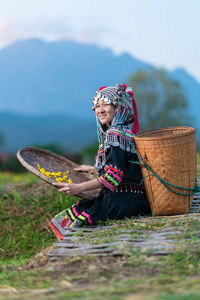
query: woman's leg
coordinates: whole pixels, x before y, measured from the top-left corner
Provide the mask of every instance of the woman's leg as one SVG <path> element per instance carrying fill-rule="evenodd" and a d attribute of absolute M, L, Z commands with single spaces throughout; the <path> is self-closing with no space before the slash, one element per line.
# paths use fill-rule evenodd
<path fill-rule="evenodd" d="M 80 200 L 75 204 L 71 207 L 66 209 L 52 217 L 48 224 L 54 233 L 59 239 L 63 240 L 64 236 L 67 232 L 67 228 L 74 227 L 80 227 L 84 221 L 82 217 L 78 218 L 81 212 L 87 209 L 92 205 L 92 201 L 88 200 Z"/>
<path fill-rule="evenodd" d="M 88 223 L 88 224 L 93 226 L 98 224 L 98 221 L 106 221 L 107 219 L 114 220 L 120 219 L 121 220 L 125 218 L 130 218 L 134 216 L 147 215 L 151 215 L 151 210 L 148 202 L 145 195 L 140 193 L 137 194 L 133 193 L 115 193 L 106 191 L 108 192 L 101 193 L 93 203 L 93 204 L 88 207 L 79 214 L 78 219 L 81 219 Z"/>

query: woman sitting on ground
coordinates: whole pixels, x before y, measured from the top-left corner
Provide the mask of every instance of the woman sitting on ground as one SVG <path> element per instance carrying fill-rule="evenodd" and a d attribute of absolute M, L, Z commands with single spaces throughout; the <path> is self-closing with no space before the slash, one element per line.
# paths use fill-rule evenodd
<path fill-rule="evenodd" d="M 98 90 L 93 102 L 93 109 L 96 114 L 99 143 L 99 148 L 96 158 L 95 169 L 98 171 L 99 177 L 86 182 L 77 184 L 55 183 L 54 185 L 58 187 L 60 191 L 67 195 L 76 195 L 84 191 L 101 188 L 100 192 L 95 200 L 79 200 L 76 204 L 53 217 L 49 223 L 50 226 L 59 239 L 64 239 L 67 234 L 68 227 L 79 227 L 84 224 L 93 225 L 97 225 L 99 221 L 104 221 L 108 219 L 122 219 L 140 215 L 151 214 L 151 210 L 145 194 L 144 187 L 141 183 L 142 176 L 140 166 L 129 161 L 139 161 L 135 152 L 134 141 L 134 134 L 139 133 L 139 125 L 136 104 L 131 89 L 127 89 L 125 85 L 118 85 L 110 87 L 103 87 Z M 90 166 L 81 166 L 75 171 L 85 171 L 92 172 L 95 170 Z"/>

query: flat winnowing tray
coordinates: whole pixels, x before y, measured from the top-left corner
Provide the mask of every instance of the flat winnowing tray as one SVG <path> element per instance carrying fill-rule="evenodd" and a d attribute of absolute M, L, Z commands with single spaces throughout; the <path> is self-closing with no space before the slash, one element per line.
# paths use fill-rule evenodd
<path fill-rule="evenodd" d="M 79 165 L 65 158 L 50 151 L 44 149 L 33 147 L 25 147 L 20 149 L 17 153 L 17 157 L 23 166 L 29 171 L 38 177 L 50 184 L 58 182 L 56 180 L 57 177 L 53 176 L 49 177 L 39 171 L 38 165 L 42 168 L 44 168 L 46 172 L 50 172 L 50 173 L 54 172 L 56 173 L 61 172 L 62 174 L 68 171 L 67 176 L 71 179 L 73 183 L 79 183 L 90 180 L 92 179 L 91 175 L 85 172 L 77 172 L 73 169 L 79 166 Z M 78 196 L 85 199 L 92 200 L 98 195 L 99 190 L 95 190 L 93 191 L 89 191 L 81 193 L 76 196 Z M 64 182 L 68 183 L 65 180 Z"/>

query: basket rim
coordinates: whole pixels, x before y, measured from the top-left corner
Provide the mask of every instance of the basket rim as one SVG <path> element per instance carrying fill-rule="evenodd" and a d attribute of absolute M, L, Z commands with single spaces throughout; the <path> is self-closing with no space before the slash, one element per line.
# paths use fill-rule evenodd
<path fill-rule="evenodd" d="M 40 153 L 49 155 L 55 158 L 66 162 L 71 164 L 74 167 L 78 166 L 78 165 L 71 161 L 55 153 L 48 150 L 36 147 L 23 147 L 18 150 L 16 155 L 21 164 L 29 171 L 43 180 L 51 184 L 51 180 L 43 174 L 40 171 L 33 167 L 25 161 L 21 154 L 24 152 L 28 151 Z"/>
<path fill-rule="evenodd" d="M 21 154 L 22 154 L 22 152 L 28 151 L 40 153 L 49 155 L 57 159 L 64 161 L 68 164 L 70 164 L 72 168 L 78 167 L 79 165 L 66 158 L 55 153 L 51 151 L 44 149 L 41 148 L 28 146 L 29 147 L 23 147 L 18 150 L 16 154 L 17 157 L 21 164 L 29 171 L 47 183 L 51 185 L 52 185 L 51 179 L 47 177 L 34 167 L 33 167 L 25 161 Z M 86 192 L 81 192 L 80 194 L 76 195 L 77 197 L 84 198 L 90 200 L 94 200 L 96 196 L 94 196 L 87 194 L 87 190 Z M 86 173 L 84 173 L 84 176 L 86 176 Z M 56 188 L 59 188 L 57 187 L 53 186 Z"/>
<path fill-rule="evenodd" d="M 25 146 L 27 147 L 23 147 L 18 150 L 16 156 L 17 154 L 17 159 L 19 155 L 20 158 L 21 156 L 22 158 L 21 153 L 27 151 L 32 151 L 39 152 L 43 154 L 49 154 L 49 155 L 61 160 L 66 161 L 68 163 L 72 164 L 77 165 L 77 164 L 60 155 L 53 152 L 52 151 L 37 147 Z"/>
<path fill-rule="evenodd" d="M 134 136 L 134 139 L 139 141 L 140 140 L 154 140 L 173 139 L 181 136 L 185 136 L 196 133 L 196 128 L 188 126 L 176 126 L 172 127 L 169 127 L 158 129 L 153 130 L 140 133 Z M 178 130 L 183 129 L 181 130 L 187 129 L 187 131 L 183 131 L 182 133 L 173 134 L 173 135 L 168 134 L 160 136 L 151 136 L 151 134 L 153 134 L 157 132 L 162 132 L 176 130 L 176 129 Z"/>

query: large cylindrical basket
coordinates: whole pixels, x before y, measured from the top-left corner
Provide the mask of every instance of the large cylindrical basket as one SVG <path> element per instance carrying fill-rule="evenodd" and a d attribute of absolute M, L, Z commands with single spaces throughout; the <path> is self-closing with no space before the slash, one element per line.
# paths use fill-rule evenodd
<path fill-rule="evenodd" d="M 135 140 L 136 148 L 139 154 L 143 159 L 153 170 L 158 175 L 167 182 L 180 187 L 193 188 L 195 187 L 196 173 L 196 128 L 180 126 L 181 127 L 173 127 L 146 132 L 135 136 Z M 146 167 L 141 166 L 146 193 L 152 210 L 153 215 L 157 216 L 160 215 L 171 215 L 188 213 L 193 200 L 193 195 L 189 196 L 185 196 L 173 193 L 162 184 L 157 177 L 152 175 L 152 174 Z M 190 193 L 192 192 L 169 186 L 170 188 L 179 193 Z"/>
<path fill-rule="evenodd" d="M 29 171 L 43 180 L 50 184 L 58 182 L 55 180 L 61 176 L 48 176 L 41 172 L 40 169 L 44 169 L 47 172 L 51 172 L 64 174 L 68 175 L 66 176 L 71 179 L 73 183 L 79 183 L 93 179 L 92 175 L 85 172 L 78 172 L 73 169 L 79 166 L 75 163 L 65 158 L 50 151 L 44 149 L 33 147 L 25 147 L 20 149 L 17 153 L 17 157 L 23 166 Z M 85 199 L 92 200 L 97 196 L 100 190 L 92 190 L 81 193 L 76 196 L 78 196 Z M 70 172 L 66 174 L 66 171 Z M 40 168 L 39 170 L 38 165 Z"/>

